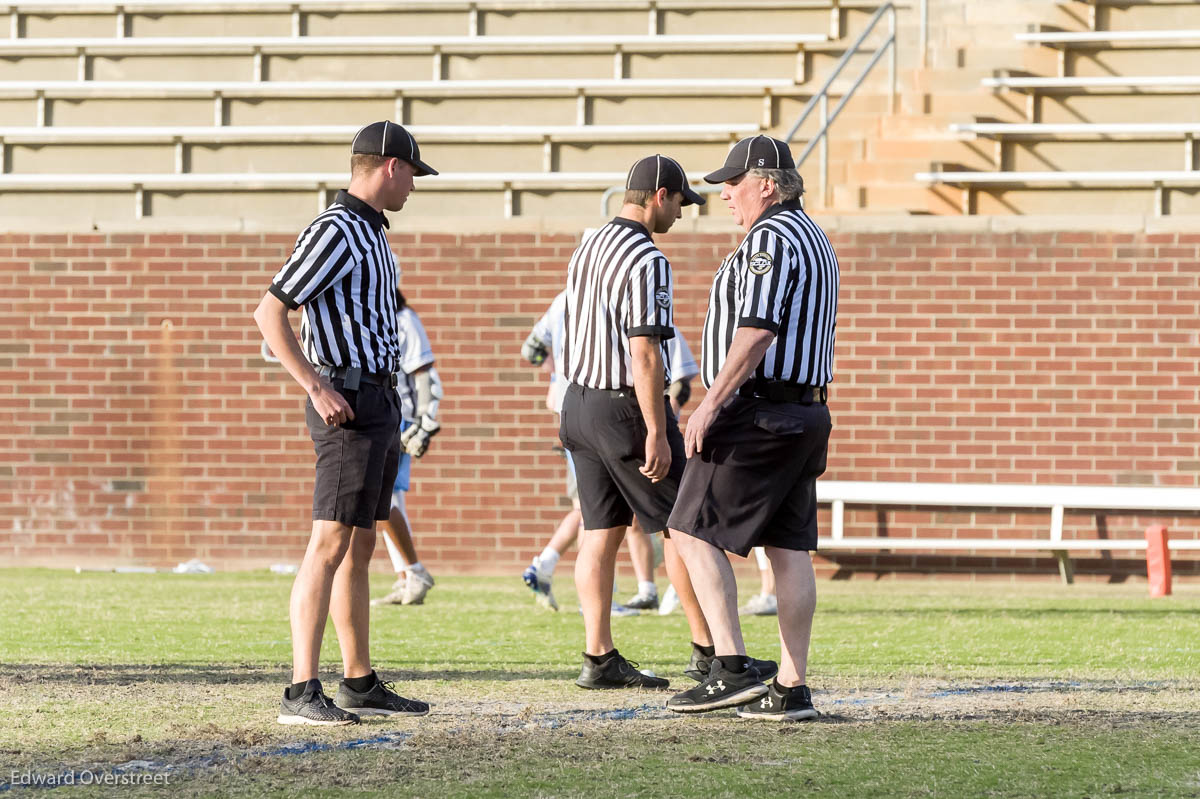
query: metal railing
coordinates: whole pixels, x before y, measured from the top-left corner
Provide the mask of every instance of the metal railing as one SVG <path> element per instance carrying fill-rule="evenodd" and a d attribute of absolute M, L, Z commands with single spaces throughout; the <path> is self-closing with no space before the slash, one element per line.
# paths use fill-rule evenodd
<path fill-rule="evenodd" d="M 814 110 L 819 109 L 820 130 L 809 142 L 795 162 L 798 170 L 815 147 L 820 144 L 820 177 L 819 188 L 822 204 L 828 206 L 828 131 L 832 124 L 885 52 L 890 54 L 889 65 L 890 113 L 895 113 L 897 101 L 897 59 L 896 44 L 897 12 L 894 2 L 887 2 L 881 6 L 872 17 L 866 27 L 844 54 L 816 94 L 812 96 L 797 120 L 784 137 L 784 141 L 789 143 Z M 888 15 L 889 34 L 885 42 L 880 45 L 831 113 L 829 111 L 829 88 L 838 77 L 854 55 L 858 54 L 865 40 L 875 29 L 884 14 Z"/>

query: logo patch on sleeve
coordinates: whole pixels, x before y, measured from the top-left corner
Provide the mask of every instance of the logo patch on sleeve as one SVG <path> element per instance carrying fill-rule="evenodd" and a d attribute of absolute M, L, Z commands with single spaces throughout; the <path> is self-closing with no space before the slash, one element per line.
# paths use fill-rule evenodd
<path fill-rule="evenodd" d="M 669 308 L 671 302 L 670 292 L 664 288 L 662 289 L 658 289 L 655 294 L 655 299 L 658 305 L 662 308 Z"/>
<path fill-rule="evenodd" d="M 756 275 L 763 275 L 770 271 L 773 267 L 773 259 L 771 255 L 763 250 L 752 255 L 749 260 L 747 265 L 750 272 Z"/>

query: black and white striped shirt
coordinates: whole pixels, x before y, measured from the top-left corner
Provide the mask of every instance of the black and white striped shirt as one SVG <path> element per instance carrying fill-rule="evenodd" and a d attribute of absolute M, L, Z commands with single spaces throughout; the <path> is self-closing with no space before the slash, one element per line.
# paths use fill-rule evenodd
<path fill-rule="evenodd" d="M 706 387 L 711 387 L 723 365 L 737 327 L 754 327 L 770 330 L 777 335 L 753 374 L 759 378 L 820 387 L 832 381 L 839 269 L 834 250 L 823 230 L 804 213 L 798 201 L 773 205 L 755 222 L 738 248 L 725 259 L 714 278 L 704 329 L 702 360 L 702 379 Z"/>
<path fill-rule="evenodd" d="M 564 359 L 566 376 L 570 382 L 592 389 L 620 389 L 634 386 L 629 338 L 639 336 L 657 336 L 664 342 L 674 336 L 672 312 L 672 279 L 670 263 L 653 242 L 647 229 L 636 221 L 617 217 L 583 240 L 572 256 L 568 271 Z"/>
<path fill-rule="evenodd" d="M 301 345 L 311 364 L 335 367 L 360 367 L 366 372 L 395 372 L 399 366 L 399 341 L 396 327 L 398 268 L 386 238 L 387 217 L 347 191 L 338 192 L 334 204 L 317 216 L 300 235 L 292 254 L 274 278 L 269 290 L 293 311 L 303 305 L 305 311 L 301 321 Z"/>

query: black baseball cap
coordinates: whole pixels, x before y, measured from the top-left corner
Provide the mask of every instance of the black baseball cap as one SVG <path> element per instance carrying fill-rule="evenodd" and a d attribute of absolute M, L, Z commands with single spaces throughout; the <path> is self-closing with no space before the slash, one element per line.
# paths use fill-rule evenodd
<path fill-rule="evenodd" d="M 420 150 L 414 137 L 401 125 L 385 120 L 366 125 L 357 132 L 352 143 L 352 154 L 366 154 L 398 158 L 411 164 L 415 169 L 415 176 L 438 175 L 437 170 L 420 160 Z"/>
<path fill-rule="evenodd" d="M 681 192 L 684 197 L 682 205 L 704 205 L 707 201 L 689 186 L 684 170 L 675 160 L 669 157 L 657 154 L 638 160 L 630 169 L 625 186 L 626 190 L 643 190 L 653 192 L 664 187 L 671 192 Z"/>
<path fill-rule="evenodd" d="M 764 135 L 760 135 L 742 139 L 733 146 L 729 152 L 723 167 L 705 176 L 704 181 L 713 184 L 718 184 L 739 176 L 752 169 L 758 168 L 769 169 L 795 169 L 795 164 L 787 143 Z"/>

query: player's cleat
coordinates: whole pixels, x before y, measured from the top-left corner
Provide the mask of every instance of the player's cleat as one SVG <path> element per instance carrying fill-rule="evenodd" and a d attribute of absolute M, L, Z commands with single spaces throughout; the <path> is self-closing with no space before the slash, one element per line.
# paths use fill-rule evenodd
<path fill-rule="evenodd" d="M 741 673 L 733 673 L 724 668 L 720 659 L 716 658 L 712 661 L 708 676 L 705 680 L 695 687 L 672 696 L 667 703 L 667 709 L 682 713 L 695 713 L 742 705 L 752 701 L 767 693 L 769 687 L 762 682 L 756 669 L 752 666 Z"/>
<path fill-rule="evenodd" d="M 550 610 L 556 611 L 560 608 L 553 595 L 551 586 L 552 582 L 550 577 L 542 573 L 539 569 L 540 565 L 539 558 L 535 557 L 530 566 L 526 568 L 522 576 L 524 582 L 534 593 L 538 604 Z"/>
<path fill-rule="evenodd" d="M 358 692 L 350 689 L 343 680 L 336 695 L 334 703 L 344 710 L 363 716 L 391 716 L 395 715 L 414 716 L 423 716 L 429 712 L 429 705 L 424 702 L 402 697 L 393 691 L 394 683 L 381 681 L 376 675 L 375 684 L 367 692 Z"/>
<path fill-rule="evenodd" d="M 406 584 L 406 573 L 401 572 L 389 590 L 389 593 L 384 596 L 371 601 L 371 606 L 378 606 L 394 604 L 403 604 L 403 600 Z"/>
<path fill-rule="evenodd" d="M 652 593 L 646 593 L 640 592 L 628 600 L 624 604 L 625 607 L 639 610 L 654 610 L 658 608 L 660 603 L 659 598 L 656 591 Z"/>
<path fill-rule="evenodd" d="M 777 600 L 775 594 L 755 594 L 744 606 L 739 609 L 739 615 L 748 615 L 771 616 L 777 615 L 778 611 Z"/>
<path fill-rule="evenodd" d="M 424 598 L 435 583 L 432 577 L 423 565 L 417 564 L 407 569 L 407 577 L 402 597 L 402 605 L 416 605 L 423 604 Z"/>
<path fill-rule="evenodd" d="M 661 690 L 670 688 L 668 680 L 644 673 L 637 668 L 637 664 L 627 660 L 614 650 L 611 657 L 602 664 L 596 664 L 585 655 L 582 669 L 576 685 L 589 689 L 622 689 L 627 688 Z"/>
<path fill-rule="evenodd" d="M 768 692 L 758 699 L 737 709 L 737 715 L 743 718 L 776 721 L 799 721 L 817 719 L 820 714 L 813 706 L 809 689 L 804 685 L 787 688 L 781 688 L 776 681 L 769 686 Z"/>
<path fill-rule="evenodd" d="M 610 614 L 611 617 L 621 617 L 636 616 L 640 615 L 640 611 L 635 608 L 613 602 L 611 607 Z"/>
<path fill-rule="evenodd" d="M 702 683 L 707 678 L 713 658 L 703 655 L 694 648 L 688 666 L 684 671 L 684 675 Z M 765 682 L 775 677 L 778 672 L 778 666 L 776 662 L 768 660 L 761 660 L 750 657 L 750 667 L 756 670 L 761 681 Z"/>
<path fill-rule="evenodd" d="M 672 584 L 666 591 L 660 602 L 658 610 L 659 615 L 669 615 L 675 611 L 680 605 L 678 594 Z"/>
<path fill-rule="evenodd" d="M 319 680 L 313 679 L 306 682 L 304 693 L 296 699 L 289 699 L 287 689 L 285 689 L 277 721 L 281 724 L 290 725 L 340 726 L 360 723 L 359 716 L 338 706 L 324 694 Z"/>

